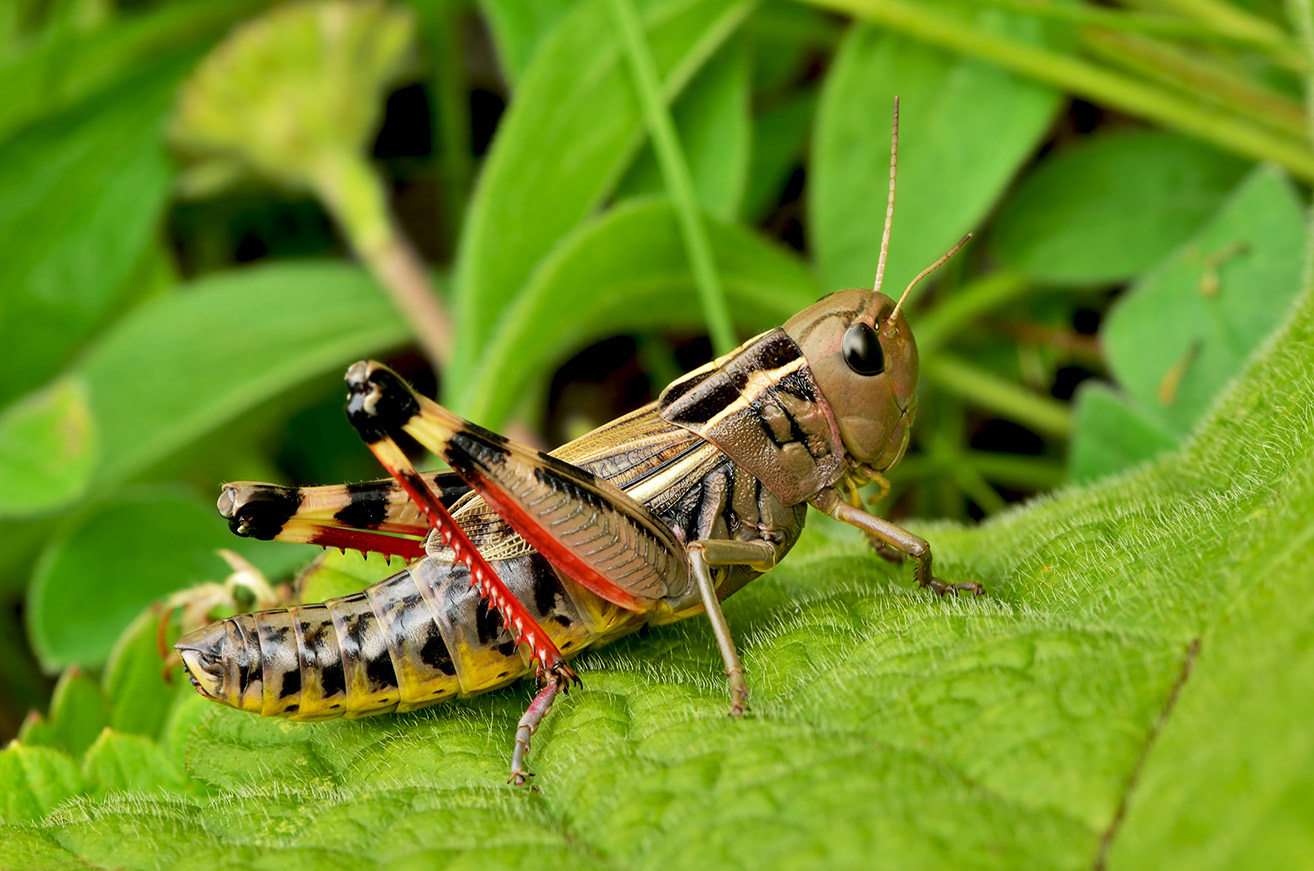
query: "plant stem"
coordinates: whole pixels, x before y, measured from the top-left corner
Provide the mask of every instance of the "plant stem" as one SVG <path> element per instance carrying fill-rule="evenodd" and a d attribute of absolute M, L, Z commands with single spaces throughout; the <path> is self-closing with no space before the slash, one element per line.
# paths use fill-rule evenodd
<path fill-rule="evenodd" d="M 1096 56 L 1136 73 L 1183 91 L 1194 100 L 1213 104 L 1247 118 L 1252 122 L 1273 128 L 1278 133 L 1296 139 L 1304 137 L 1304 113 L 1299 103 L 1261 87 L 1220 64 L 1210 62 L 1199 54 L 1187 52 L 1159 41 L 1100 28 L 1084 30 L 1081 35 L 1082 41 Z"/>
<path fill-rule="evenodd" d="M 902 0 L 807 0 L 816 5 L 848 12 L 946 49 L 989 62 L 1103 104 L 1186 133 L 1247 157 L 1275 162 L 1303 180 L 1314 180 L 1314 153 L 1307 143 L 1279 136 L 1221 112 L 1207 108 L 1139 80 L 1072 57 L 975 27 L 953 16 Z"/>
<path fill-rule="evenodd" d="M 430 282 L 425 265 L 392 217 L 383 180 L 367 159 L 354 153 L 344 152 L 325 163 L 315 175 L 317 192 L 342 230 L 350 245 L 406 318 L 432 366 L 439 368 L 446 363 L 451 343 L 450 322 Z"/>
<path fill-rule="evenodd" d="M 1309 125 L 1307 135 L 1314 144 L 1314 11 L 1309 0 L 1288 0 L 1289 13 L 1294 24 L 1307 62 L 1307 73 L 1304 78 L 1307 124 Z"/>
<path fill-rule="evenodd" d="M 985 371 L 953 355 L 942 351 L 923 364 L 923 370 L 928 380 L 955 395 L 1002 414 L 1035 430 L 1066 438 L 1072 427 L 1072 415 L 1064 404 L 1054 399 L 1038 395 Z"/>
<path fill-rule="evenodd" d="M 729 310 L 715 265 L 700 206 L 697 201 L 690 173 L 670 114 L 663 95 L 655 63 L 631 0 L 610 0 L 610 5 L 662 173 L 676 211 L 682 237 L 705 315 L 715 353 L 719 356 L 728 353 L 738 345 L 733 329 Z"/>

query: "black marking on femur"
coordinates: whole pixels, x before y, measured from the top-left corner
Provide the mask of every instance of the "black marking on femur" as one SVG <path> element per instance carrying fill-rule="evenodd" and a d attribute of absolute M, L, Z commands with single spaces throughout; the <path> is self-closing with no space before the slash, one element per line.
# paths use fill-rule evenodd
<path fill-rule="evenodd" d="M 245 501 L 240 504 L 234 503 L 227 514 L 229 529 L 236 535 L 263 540 L 271 540 L 278 534 L 289 519 L 296 514 L 302 503 L 302 495 L 299 489 L 268 486 L 253 488 Z"/>
<path fill-rule="evenodd" d="M 428 666 L 449 676 L 455 676 L 455 670 L 453 659 L 443 638 L 436 625 L 431 626 L 426 639 L 420 651 L 420 658 Z"/>
<path fill-rule="evenodd" d="M 388 489 L 373 483 L 347 484 L 347 490 L 350 501 L 334 515 L 335 519 L 349 527 L 357 529 L 374 529 L 385 519 L 388 503 Z"/>
<path fill-rule="evenodd" d="M 298 668 L 284 673 L 279 698 L 284 699 L 300 693 L 302 686 L 301 674 Z"/>
<path fill-rule="evenodd" d="M 569 616 L 563 613 L 555 613 L 551 618 L 563 628 L 568 628 L 573 625 Z M 567 642 L 561 646 L 564 647 L 569 646 L 569 642 Z"/>
<path fill-rule="evenodd" d="M 873 376 L 882 373 L 885 368 L 884 352 L 877 333 L 868 323 L 860 321 L 849 328 L 845 333 L 842 344 L 842 353 L 844 361 L 853 372 L 866 376 Z"/>
<path fill-rule="evenodd" d="M 441 472 L 427 476 L 431 485 L 431 489 L 437 493 L 443 506 L 449 508 L 459 499 L 471 490 L 470 486 L 456 474 L 449 472 Z"/>
<path fill-rule="evenodd" d="M 403 425 L 420 411 L 420 405 L 413 391 L 400 376 L 385 367 L 372 365 L 368 368 L 358 363 L 348 371 L 347 381 L 349 390 L 346 412 L 348 419 L 367 443 L 372 444 L 401 432 Z"/>
<path fill-rule="evenodd" d="M 397 688 L 398 684 L 396 673 L 391 659 L 386 648 L 382 648 L 378 655 L 366 661 L 365 666 L 366 676 L 373 687 L 385 689 Z"/>
<path fill-rule="evenodd" d="M 596 480 L 596 476 L 589 470 L 576 466 L 544 452 L 539 452 L 538 457 L 544 467 L 552 470 L 557 476 L 592 483 Z"/>
<path fill-rule="evenodd" d="M 284 710 L 284 714 L 290 714 L 298 712 L 300 707 L 298 703 L 294 703 L 287 706 Z"/>
<path fill-rule="evenodd" d="M 444 457 L 458 474 L 467 472 L 477 466 L 486 469 L 492 469 L 505 464 L 509 453 L 504 446 L 505 439 L 499 436 L 500 441 L 494 442 L 486 437 L 493 434 L 484 431 L 483 433 L 458 431 L 453 433 L 444 452 Z"/>

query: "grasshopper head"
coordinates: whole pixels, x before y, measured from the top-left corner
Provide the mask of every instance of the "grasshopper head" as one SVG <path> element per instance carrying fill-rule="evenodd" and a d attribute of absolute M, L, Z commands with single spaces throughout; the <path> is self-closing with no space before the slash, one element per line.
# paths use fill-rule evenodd
<path fill-rule="evenodd" d="M 855 460 L 882 472 L 900 460 L 907 446 L 916 409 L 918 354 L 910 328 L 893 300 L 878 291 L 848 290 L 831 294 L 792 317 L 783 328 L 800 347 L 835 418 L 847 452 Z"/>

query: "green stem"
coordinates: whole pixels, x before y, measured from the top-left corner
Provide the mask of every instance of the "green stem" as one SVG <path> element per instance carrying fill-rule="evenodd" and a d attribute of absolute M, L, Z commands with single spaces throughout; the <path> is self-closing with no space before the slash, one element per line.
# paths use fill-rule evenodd
<path fill-rule="evenodd" d="M 1298 103 L 1264 88 L 1198 53 L 1192 53 L 1159 41 L 1100 28 L 1084 30 L 1081 35 L 1082 42 L 1094 55 L 1130 71 L 1183 91 L 1194 100 L 1213 104 L 1294 139 L 1304 137 L 1304 112 Z"/>
<path fill-rule="evenodd" d="M 925 362 L 922 368 L 928 380 L 950 393 L 1002 414 L 1034 430 L 1065 438 L 1072 429 L 1072 415 L 1064 404 L 1054 399 L 1038 395 L 1004 379 L 984 371 L 966 361 L 941 351 L 933 358 Z"/>
<path fill-rule="evenodd" d="M 1307 60 L 1307 74 L 1304 81 L 1308 130 L 1307 135 L 1314 143 L 1314 11 L 1309 0 L 1288 0 L 1289 12 L 1296 29 L 1302 49 Z"/>
<path fill-rule="evenodd" d="M 807 0 L 813 4 L 854 14 L 943 48 L 986 61 L 1103 104 L 1183 132 L 1250 158 L 1275 162 L 1303 180 L 1314 180 L 1314 153 L 1306 143 L 1281 136 L 1136 79 L 1069 56 L 978 28 L 950 15 L 902 0 Z"/>
<path fill-rule="evenodd" d="M 1198 22 L 1220 32 L 1227 33 L 1265 45 L 1291 47 L 1288 35 L 1272 23 L 1233 4 L 1216 0 L 1130 0 L 1130 5 L 1144 8 L 1167 9 L 1187 19 Z"/>
<path fill-rule="evenodd" d="M 697 201 L 691 176 L 663 94 L 655 63 L 631 0 L 610 0 L 610 4 L 643 111 L 645 120 L 662 173 L 676 211 L 682 237 L 707 322 L 714 350 L 717 356 L 731 352 L 737 345 L 729 310 L 714 262 L 701 208 Z"/>

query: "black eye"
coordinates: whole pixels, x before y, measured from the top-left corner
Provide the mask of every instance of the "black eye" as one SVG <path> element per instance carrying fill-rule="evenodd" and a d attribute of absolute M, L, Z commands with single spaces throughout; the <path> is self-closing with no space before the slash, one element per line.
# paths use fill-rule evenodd
<path fill-rule="evenodd" d="M 860 322 L 847 329 L 842 344 L 842 353 L 844 360 L 850 369 L 859 375 L 870 376 L 877 375 L 884 371 L 885 365 L 884 354 L 877 334 L 870 325 Z"/>

